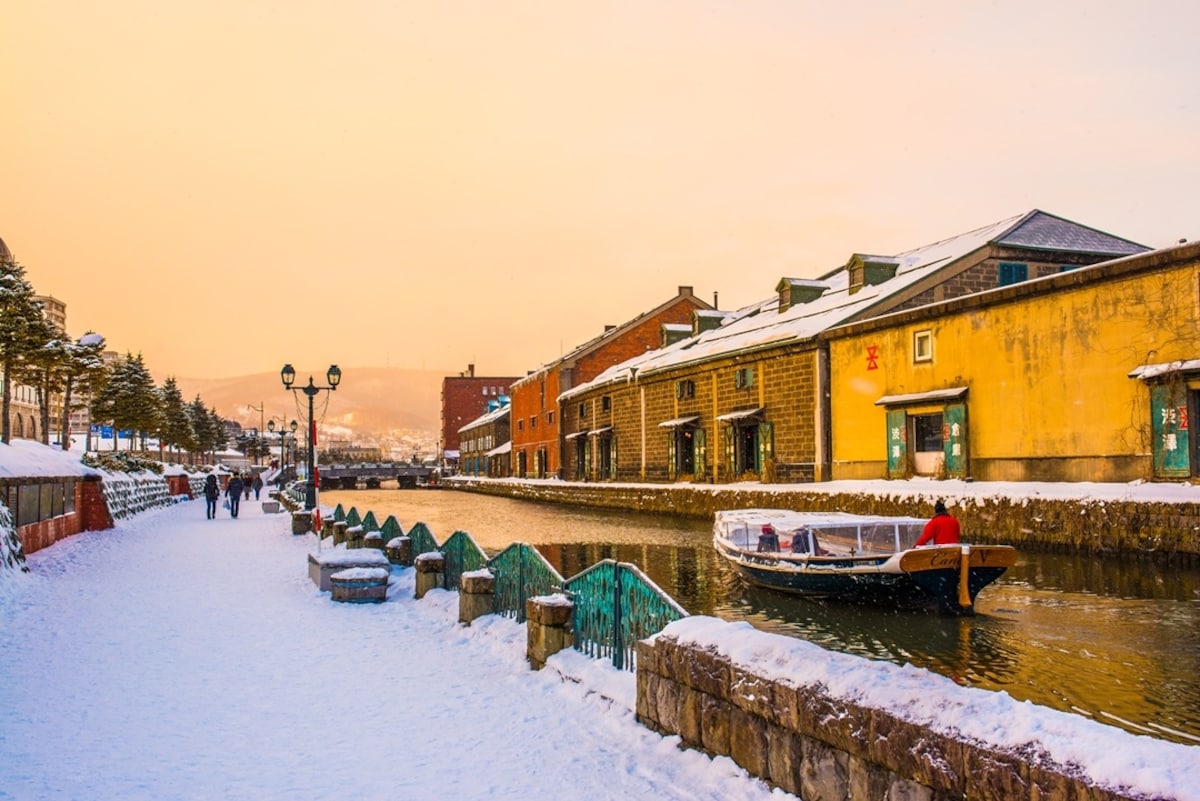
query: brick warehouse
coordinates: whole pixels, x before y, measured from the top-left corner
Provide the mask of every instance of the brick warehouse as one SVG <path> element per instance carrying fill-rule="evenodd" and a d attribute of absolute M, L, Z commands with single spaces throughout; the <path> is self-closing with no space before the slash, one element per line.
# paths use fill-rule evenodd
<path fill-rule="evenodd" d="M 695 296 L 691 286 L 680 286 L 675 297 L 619 326 L 607 326 L 604 333 L 576 348 L 566 355 L 535 370 L 513 384 L 511 397 L 512 473 L 519 477 L 562 477 L 562 445 L 558 398 L 560 394 L 581 383 L 590 381 L 611 365 L 639 356 L 663 345 L 663 327 L 689 324 L 693 313 L 698 310 L 711 310 L 712 306 Z"/>
<path fill-rule="evenodd" d="M 475 364 L 469 364 L 467 370 L 458 376 L 448 376 L 443 378 L 441 397 L 441 420 L 442 424 L 440 454 L 444 464 L 456 466 L 459 457 L 460 441 L 459 429 L 489 411 L 489 401 L 498 401 L 507 394 L 516 377 L 479 377 L 475 375 Z"/>
<path fill-rule="evenodd" d="M 822 333 L 834 327 L 874 318 L 942 298 L 949 299 L 1146 251 L 1146 247 L 1036 210 L 894 256 L 854 253 L 844 265 L 814 280 L 781 278 L 772 297 L 716 319 L 696 313 L 691 337 L 616 365 L 561 395 L 566 478 L 581 480 L 806 481 L 831 479 L 830 361 Z"/>

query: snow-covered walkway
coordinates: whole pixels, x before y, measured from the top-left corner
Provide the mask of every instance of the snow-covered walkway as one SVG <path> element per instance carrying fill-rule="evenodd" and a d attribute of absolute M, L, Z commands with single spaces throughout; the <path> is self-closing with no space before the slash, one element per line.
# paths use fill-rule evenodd
<path fill-rule="evenodd" d="M 306 561 L 315 537 L 293 537 L 286 514 L 264 515 L 257 501 L 243 502 L 241 518 L 205 520 L 202 500 L 140 515 L 112 530 L 79 535 L 28 557 L 32 574 L 0 588 L 0 796 L 4 799 L 513 799 L 754 799 L 791 797 L 750 778 L 727 758 L 712 760 L 639 726 L 633 718 L 634 678 L 571 652 L 552 658 L 553 668 L 533 673 L 524 660 L 525 628 L 508 619 L 488 616 L 469 628 L 457 624 L 457 594 L 438 591 L 414 601 L 412 569 L 394 568 L 388 603 L 374 605 L 335 604 L 308 580 Z"/>

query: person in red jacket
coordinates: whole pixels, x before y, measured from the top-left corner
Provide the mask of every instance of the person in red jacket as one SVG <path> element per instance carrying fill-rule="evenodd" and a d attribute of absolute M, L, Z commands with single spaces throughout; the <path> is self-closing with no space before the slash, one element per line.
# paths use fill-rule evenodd
<path fill-rule="evenodd" d="M 960 525 L 956 518 L 948 514 L 945 504 L 939 499 L 935 504 L 934 511 L 934 516 L 926 525 L 914 546 L 919 547 L 926 544 L 941 545 L 958 544 L 960 535 Z"/>

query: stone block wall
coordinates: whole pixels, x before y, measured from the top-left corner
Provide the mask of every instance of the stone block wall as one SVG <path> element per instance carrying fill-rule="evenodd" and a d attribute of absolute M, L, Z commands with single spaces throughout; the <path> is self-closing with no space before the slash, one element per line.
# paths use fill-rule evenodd
<path fill-rule="evenodd" d="M 750 773 L 808 801 L 844 801 L 869 798 L 938 801 L 942 799 L 1090 799 L 1100 801 L 1134 798 L 1089 782 L 1042 755 L 1010 752 L 946 735 L 889 713 L 833 696 L 820 683 L 786 682 L 754 673 L 714 650 L 661 635 L 637 644 L 637 720 L 660 733 L 680 736 L 684 746 L 731 758 Z M 795 675 L 803 676 L 802 665 L 796 665 Z"/>
<path fill-rule="evenodd" d="M 729 489 L 704 485 L 588 484 L 573 482 L 478 482 L 455 477 L 446 483 L 448 487 L 533 501 L 712 519 L 716 510 L 765 507 L 887 515 L 931 516 L 933 501 L 944 496 L 961 523 L 967 539 L 980 544 L 1007 544 L 1022 549 L 1088 554 L 1118 554 L 1140 558 L 1152 558 L 1188 564 L 1200 563 L 1200 503 L 1164 503 L 995 497 L 957 501 L 939 492 L 936 483 L 931 484 L 928 495 L 880 495 L 822 492 L 817 488 L 789 491 L 738 487 Z"/>

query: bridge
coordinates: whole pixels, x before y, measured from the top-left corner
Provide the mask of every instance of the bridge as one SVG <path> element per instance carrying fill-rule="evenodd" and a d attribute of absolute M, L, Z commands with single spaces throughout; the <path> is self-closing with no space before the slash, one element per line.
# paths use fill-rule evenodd
<path fill-rule="evenodd" d="M 356 489 L 360 483 L 370 490 L 378 488 L 383 480 L 396 480 L 399 489 L 437 486 L 434 467 L 404 462 L 382 462 L 376 463 L 320 465 L 318 472 L 321 489 Z"/>

